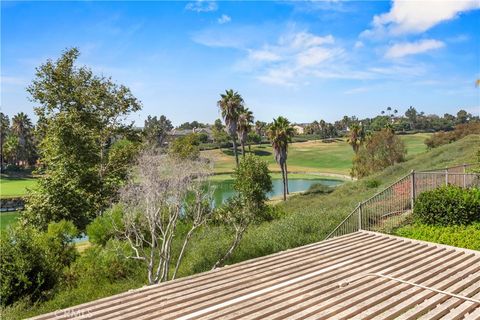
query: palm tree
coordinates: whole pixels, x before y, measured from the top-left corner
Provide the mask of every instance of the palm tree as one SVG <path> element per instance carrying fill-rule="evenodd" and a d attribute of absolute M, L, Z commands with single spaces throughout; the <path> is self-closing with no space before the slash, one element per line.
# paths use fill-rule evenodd
<path fill-rule="evenodd" d="M 238 137 L 241 144 L 243 158 L 245 155 L 245 145 L 247 141 L 248 135 L 248 134 L 251 130 L 254 118 L 253 115 L 252 110 L 251 112 L 248 108 L 244 108 L 240 110 L 238 117 L 237 132 L 238 130 Z"/>
<path fill-rule="evenodd" d="M 283 197 L 285 201 L 288 193 L 288 180 L 287 159 L 288 143 L 290 143 L 295 131 L 288 120 L 281 116 L 276 119 L 273 119 L 273 123 L 268 127 L 267 134 L 272 144 L 273 149 L 276 162 L 279 164 L 281 169 L 283 182 Z"/>
<path fill-rule="evenodd" d="M 237 168 L 239 163 L 237 149 L 237 144 L 236 140 L 239 112 L 243 109 L 244 101 L 240 94 L 238 92 L 234 92 L 233 89 L 224 91 L 226 92 L 220 95 L 221 99 L 217 103 L 221 111 L 221 113 L 226 125 L 226 127 L 231 138 L 233 143 L 233 151 L 235 156 Z"/>
<path fill-rule="evenodd" d="M 352 124 L 350 128 L 350 133 L 349 137 L 347 141 L 352 147 L 355 154 L 357 154 L 361 145 L 364 143 L 366 137 L 363 125 L 356 124 Z"/>
<path fill-rule="evenodd" d="M 28 115 L 23 112 L 21 112 L 12 117 L 11 132 L 14 136 L 18 138 L 18 145 L 19 151 L 18 156 L 18 160 L 26 163 L 29 159 L 31 155 L 33 146 L 32 136 L 33 127 L 32 123 Z"/>

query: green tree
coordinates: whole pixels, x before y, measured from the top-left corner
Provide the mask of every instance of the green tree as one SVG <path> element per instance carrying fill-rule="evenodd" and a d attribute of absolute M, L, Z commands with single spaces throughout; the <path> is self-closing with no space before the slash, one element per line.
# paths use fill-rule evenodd
<path fill-rule="evenodd" d="M 213 126 L 212 127 L 212 136 L 215 143 L 220 143 L 227 142 L 229 137 L 221 121 L 221 119 L 216 119 Z"/>
<path fill-rule="evenodd" d="M 237 168 L 239 164 L 237 148 L 237 141 L 236 141 L 238 121 L 240 111 L 244 108 L 244 101 L 241 95 L 237 92 L 232 89 L 224 91 L 226 92 L 220 95 L 220 99 L 217 103 L 220 109 L 222 116 L 224 120 L 229 134 L 232 140 L 233 146 L 233 150 L 235 157 Z"/>
<path fill-rule="evenodd" d="M 200 142 L 197 134 L 193 133 L 185 136 L 179 137 L 174 140 L 170 145 L 169 150 L 169 154 L 180 159 L 188 159 L 193 160 L 198 159 L 200 154 L 199 145 Z"/>
<path fill-rule="evenodd" d="M 289 192 L 288 191 L 288 174 L 287 165 L 288 145 L 292 140 L 295 131 L 286 118 L 280 116 L 276 119 L 274 119 L 272 124 L 270 124 L 267 130 L 267 135 L 271 142 L 273 148 L 275 160 L 279 165 L 281 169 L 282 174 L 283 186 L 283 197 L 286 201 L 286 196 Z"/>
<path fill-rule="evenodd" d="M 370 175 L 396 163 L 402 162 L 405 160 L 406 150 L 404 143 L 391 129 L 386 128 L 376 132 L 367 138 L 364 147 L 360 148 L 353 161 L 352 176 L 361 177 Z"/>
<path fill-rule="evenodd" d="M 468 122 L 471 117 L 471 114 L 470 114 L 466 111 L 462 109 L 457 112 L 456 123 L 459 124 L 464 124 Z"/>
<path fill-rule="evenodd" d="M 252 111 L 251 111 L 247 108 L 241 108 L 243 109 L 239 112 L 238 119 L 238 123 L 237 127 L 238 133 L 238 137 L 241 144 L 242 151 L 242 155 L 245 156 L 245 144 L 247 143 L 248 135 L 248 134 L 251 130 L 254 118 L 253 115 Z"/>
<path fill-rule="evenodd" d="M 4 171 L 3 170 L 3 166 L 5 161 L 4 154 L 4 146 L 6 139 L 9 134 L 10 128 L 10 124 L 9 117 L 3 113 L 1 111 L 0 114 L 0 172 Z"/>
<path fill-rule="evenodd" d="M 267 193 L 272 190 L 272 183 L 267 162 L 251 154 L 247 154 L 242 160 L 233 175 L 234 179 L 234 189 L 237 193 L 237 195 L 229 199 L 226 204 L 218 209 L 215 214 L 217 219 L 231 227 L 234 231 L 234 236 L 231 245 L 224 255 L 215 263 L 213 269 L 222 266 L 226 260 L 230 257 L 238 246 L 245 232 L 250 224 L 256 220 L 261 220 L 264 216 L 267 210 L 266 200 L 267 200 Z"/>
<path fill-rule="evenodd" d="M 27 209 L 23 217 L 29 222 L 45 227 L 49 221 L 70 220 L 81 230 L 97 215 L 110 205 L 111 201 L 115 198 L 119 187 L 119 173 L 117 167 L 112 173 L 112 167 L 109 163 L 109 154 L 113 142 L 129 128 L 124 123 L 128 115 L 142 107 L 126 86 L 116 84 L 109 78 L 94 75 L 91 70 L 85 67 L 76 67 L 75 63 L 80 53 L 76 48 L 65 51 L 57 61 L 50 60 L 36 69 L 36 77 L 27 89 L 33 101 L 39 104 L 35 111 L 42 126 L 41 161 L 45 168 L 45 173 L 39 181 L 38 186 L 27 200 Z"/>
<path fill-rule="evenodd" d="M 161 147 L 163 144 L 168 134 L 173 128 L 171 121 L 167 119 L 163 114 L 158 119 L 157 116 L 152 117 L 149 115 L 144 123 L 143 133 L 147 142 L 150 146 L 157 147 Z"/>
<path fill-rule="evenodd" d="M 4 141 L 3 151 L 6 162 L 7 163 L 16 165 L 18 160 L 18 151 L 20 147 L 19 140 L 15 135 L 9 134 L 6 138 L 5 143 Z"/>
<path fill-rule="evenodd" d="M 412 130 L 416 129 L 417 119 L 418 113 L 416 109 L 414 107 L 410 106 L 405 113 L 405 116 L 409 119 L 411 128 Z"/>

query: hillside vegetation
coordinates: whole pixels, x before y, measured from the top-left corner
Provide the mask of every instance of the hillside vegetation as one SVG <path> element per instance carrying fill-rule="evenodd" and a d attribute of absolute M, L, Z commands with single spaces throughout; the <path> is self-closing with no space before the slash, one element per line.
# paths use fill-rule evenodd
<path fill-rule="evenodd" d="M 476 153 L 480 144 L 480 135 L 472 135 L 458 141 L 415 156 L 405 162 L 389 168 L 370 177 L 353 182 L 347 182 L 330 193 L 315 193 L 293 196 L 283 203 L 276 205 L 272 211 L 273 220 L 255 224 L 248 230 L 239 246 L 227 263 L 230 264 L 322 240 L 360 202 L 412 170 L 440 168 L 461 163 L 471 163 L 476 161 Z M 15 319 L 32 316 L 78 304 L 125 291 L 129 289 L 143 286 L 142 273 L 111 283 L 107 282 L 100 284 L 93 282 L 73 288 L 63 288 L 53 299 L 33 306 L 27 303 L 20 303 L 0 312 L 5 319 Z M 183 264 L 179 272 L 180 277 L 209 270 L 218 258 L 230 244 L 232 233 L 221 226 L 215 225 L 206 228 L 192 240 Z M 180 243 L 174 243 L 175 251 L 178 251 Z"/>
<path fill-rule="evenodd" d="M 461 163 L 472 163 L 476 161 L 477 148 L 473 146 L 480 146 L 480 135 L 471 135 L 461 140 L 418 155 L 403 163 L 392 166 L 383 171 L 358 181 L 345 183 L 333 192 L 328 194 L 294 195 L 285 202 L 277 205 L 275 212 L 279 217 L 272 221 L 259 224 L 250 229 L 229 263 L 233 263 L 321 240 L 352 211 L 358 203 L 384 188 L 413 169 L 418 170 L 424 169 L 441 168 Z M 223 230 L 211 228 L 202 237 L 202 241 L 197 241 L 190 251 L 187 267 L 182 270 L 184 274 L 188 274 L 206 270 L 214 258 L 225 244 L 228 238 Z M 368 186 L 379 186 L 372 188 Z"/>

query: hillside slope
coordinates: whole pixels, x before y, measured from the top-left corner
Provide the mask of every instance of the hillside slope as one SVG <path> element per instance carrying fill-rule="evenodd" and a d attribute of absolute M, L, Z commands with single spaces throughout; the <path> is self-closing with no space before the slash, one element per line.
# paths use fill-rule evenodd
<path fill-rule="evenodd" d="M 272 253 L 313 242 L 320 241 L 353 210 L 357 204 L 384 188 L 413 169 L 417 170 L 441 168 L 463 163 L 474 163 L 476 159 L 476 153 L 480 144 L 480 135 L 472 135 L 461 140 L 418 155 L 405 162 L 388 168 L 370 177 L 354 182 L 349 182 L 339 187 L 332 193 L 325 195 L 318 194 L 293 196 L 276 207 L 283 212 L 280 218 L 253 226 L 248 232 L 230 262 L 232 263 Z M 214 261 L 214 257 L 225 248 L 229 240 L 224 230 L 209 228 L 198 242 L 192 246 L 186 267 L 182 273 L 187 274 L 205 270 Z M 376 180 L 381 184 L 376 188 L 367 187 L 369 180 Z"/>

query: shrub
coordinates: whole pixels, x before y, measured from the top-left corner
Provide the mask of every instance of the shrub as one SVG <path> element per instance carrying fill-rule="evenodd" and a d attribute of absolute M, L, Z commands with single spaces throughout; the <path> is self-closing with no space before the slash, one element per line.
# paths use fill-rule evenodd
<path fill-rule="evenodd" d="M 381 184 L 381 182 L 379 180 L 375 179 L 369 179 L 365 181 L 365 184 L 367 188 L 376 188 L 380 186 Z"/>
<path fill-rule="evenodd" d="M 122 208 L 120 205 L 116 205 L 101 215 L 96 218 L 87 226 L 86 231 L 87 234 L 91 243 L 103 246 L 105 246 L 108 241 L 109 240 L 115 237 L 116 233 L 114 225 L 121 230 L 122 228 Z"/>
<path fill-rule="evenodd" d="M 438 188 L 434 190 L 425 192 L 419 195 L 415 202 L 414 209 L 414 218 L 419 222 L 432 225 L 441 225 L 445 226 L 452 225 L 466 225 L 476 221 L 480 221 L 480 188 L 463 189 L 456 186 L 450 185 Z"/>
<path fill-rule="evenodd" d="M 334 188 L 330 187 L 320 183 L 315 183 L 310 186 L 309 189 L 302 193 L 305 195 L 312 194 L 327 194 L 333 192 Z"/>
<path fill-rule="evenodd" d="M 424 141 L 425 145 L 430 149 L 435 148 L 441 145 L 447 144 L 458 140 L 468 135 L 473 134 L 480 134 L 480 122 L 469 122 L 471 123 L 461 124 L 457 125 L 453 131 L 441 132 L 436 133 L 431 136 Z"/>
<path fill-rule="evenodd" d="M 78 233 L 72 222 L 61 221 L 57 223 L 48 224 L 48 232 L 41 232 L 29 226 L 18 225 L 14 228 L 10 228 L 1 236 L 0 243 L 1 254 L 0 259 L 0 292 L 2 305 L 9 305 L 21 299 L 26 299 L 30 301 L 35 301 L 43 297 L 58 284 L 63 274 L 63 269 L 75 260 L 77 254 L 71 240 Z"/>
<path fill-rule="evenodd" d="M 455 246 L 475 250 L 480 250 L 480 223 L 477 222 L 467 226 L 435 226 L 423 224 L 415 224 L 402 227 L 396 230 L 395 234 L 399 236 L 420 240 L 428 241 L 442 244 Z"/>
<path fill-rule="evenodd" d="M 79 285 L 85 285 L 85 283 L 95 284 L 108 282 L 109 283 L 114 283 L 117 281 L 122 280 L 135 275 L 135 273 L 141 274 L 143 270 L 139 271 L 142 265 L 140 261 L 126 258 L 130 252 L 127 243 L 112 239 L 107 242 L 104 247 L 95 245 L 86 249 L 80 257 L 72 264 L 67 273 L 69 280 L 69 284 L 76 286 Z"/>

